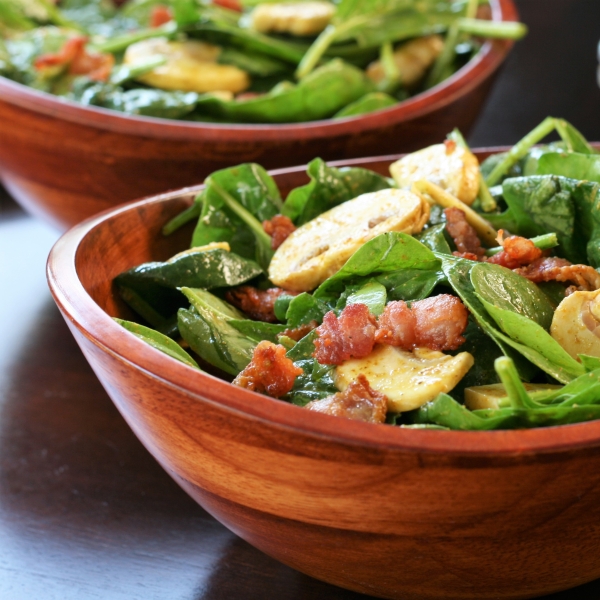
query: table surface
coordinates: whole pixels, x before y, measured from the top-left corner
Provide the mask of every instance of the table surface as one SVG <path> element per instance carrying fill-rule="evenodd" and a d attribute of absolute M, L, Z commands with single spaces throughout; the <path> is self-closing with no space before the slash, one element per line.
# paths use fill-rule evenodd
<path fill-rule="evenodd" d="M 136 439 L 111 402 L 78 349 L 51 298 L 46 285 L 44 269 L 47 254 L 59 233 L 26 215 L 7 195 L 0 192 L 0 477 L 0 599 L 9 600 L 38 598 L 43 600 L 142 599 L 212 600 L 233 598 L 330 599 L 350 600 L 366 597 L 316 581 L 278 563 L 242 541 L 202 510 L 168 477 Z M 600 35 L 600 3 L 596 0 L 518 0 L 522 20 L 531 27 L 528 38 L 518 44 L 502 72 L 485 110 L 468 139 L 473 146 L 512 144 L 547 115 L 565 117 L 590 139 L 600 141 L 600 93 L 596 80 L 596 50 Z M 600 598 L 600 580 L 576 589 L 578 600 Z M 567 600 L 573 592 L 548 596 L 546 600 Z"/>

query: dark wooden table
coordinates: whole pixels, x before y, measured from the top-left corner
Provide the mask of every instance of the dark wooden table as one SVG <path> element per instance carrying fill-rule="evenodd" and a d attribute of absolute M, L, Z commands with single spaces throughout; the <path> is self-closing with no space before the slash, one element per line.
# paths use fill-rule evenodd
<path fill-rule="evenodd" d="M 5 193 L 0 195 L 0 599 L 79 600 L 106 599 L 141 600 L 164 599 L 172 600 L 263 599 L 357 599 L 363 597 L 313 580 L 270 559 L 232 534 L 198 507 L 168 477 L 135 438 L 106 395 L 72 339 L 47 290 L 44 272 L 45 258 L 58 233 L 23 213 Z M 596 81 L 596 49 L 600 36 L 600 2 L 596 0 L 520 0 L 522 20 L 530 26 L 530 36 L 518 45 L 500 76 L 494 92 L 470 138 L 472 145 L 511 144 L 549 114 L 571 120 L 590 140 L 600 140 L 600 93 Z M 600 595 L 600 580 L 570 591 L 550 596 L 545 600 L 596 600 Z"/>

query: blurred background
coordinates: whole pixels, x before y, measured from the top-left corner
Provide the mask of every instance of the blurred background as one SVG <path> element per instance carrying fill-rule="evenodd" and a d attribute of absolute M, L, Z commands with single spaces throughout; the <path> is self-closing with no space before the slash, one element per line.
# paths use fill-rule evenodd
<path fill-rule="evenodd" d="M 46 600 L 135 599 L 222 600 L 236 598 L 321 599 L 358 600 L 361 596 L 312 580 L 263 555 L 221 526 L 181 491 L 144 449 L 121 418 L 80 353 L 47 291 L 44 273 L 46 256 L 59 234 L 50 227 L 27 216 L 4 191 L 0 196 L 0 599 L 9 600 L 38 598 Z M 473 147 L 513 144 L 549 114 L 572 122 L 590 141 L 600 141 L 600 91 L 597 81 L 597 48 L 600 37 L 600 0 L 516 0 L 523 22 L 529 26 L 529 35 L 516 46 L 502 70 L 486 106 L 467 140 Z M 549 597 L 545 600 L 597 600 L 600 596 L 600 581 Z"/>

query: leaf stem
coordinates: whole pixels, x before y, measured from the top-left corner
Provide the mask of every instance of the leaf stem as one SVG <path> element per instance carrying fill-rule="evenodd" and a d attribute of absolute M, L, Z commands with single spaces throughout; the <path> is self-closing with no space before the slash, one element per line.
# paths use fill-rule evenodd
<path fill-rule="evenodd" d="M 526 155 L 530 148 L 539 142 L 556 128 L 556 119 L 552 117 L 548 117 L 518 142 L 507 152 L 505 156 L 494 168 L 487 178 L 485 183 L 490 187 L 496 185 L 500 180 L 510 169 L 515 164 Z"/>
<path fill-rule="evenodd" d="M 540 405 L 531 399 L 521 381 L 513 361 L 509 357 L 503 356 L 496 359 L 494 365 L 495 369 L 503 384 L 513 409 L 519 410 L 540 408 Z"/>
<path fill-rule="evenodd" d="M 527 34 L 528 30 L 527 26 L 519 22 L 497 21 L 469 18 L 459 18 L 456 22 L 457 28 L 460 32 L 487 38 L 493 38 L 517 40 L 521 39 Z"/>
<path fill-rule="evenodd" d="M 260 245 L 270 253 L 272 253 L 271 244 L 271 238 L 264 230 L 260 221 L 238 202 L 212 178 L 208 177 L 206 180 L 206 188 L 211 187 L 222 199 L 228 208 L 238 216 L 251 229 Z"/>
<path fill-rule="evenodd" d="M 544 250 L 553 248 L 558 246 L 558 242 L 557 238 L 556 233 L 549 233 L 530 238 L 530 241 L 533 242 L 534 246 L 540 249 Z M 492 256 L 497 254 L 504 250 L 502 246 L 497 246 L 492 248 L 487 249 L 485 253 L 487 257 L 488 256 Z"/>
<path fill-rule="evenodd" d="M 149 28 L 141 29 L 130 34 L 115 37 L 99 43 L 90 45 L 94 51 L 102 53 L 114 53 L 122 51 L 132 44 L 142 40 L 165 36 L 169 37 L 173 35 L 177 32 L 177 26 L 172 20 L 162 26 L 154 28 Z"/>

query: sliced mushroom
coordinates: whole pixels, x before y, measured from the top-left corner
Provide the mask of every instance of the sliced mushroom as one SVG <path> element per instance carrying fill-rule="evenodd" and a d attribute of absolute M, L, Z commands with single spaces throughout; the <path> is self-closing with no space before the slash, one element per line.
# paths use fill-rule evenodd
<path fill-rule="evenodd" d="M 151 57 L 164 57 L 167 61 L 164 65 L 157 67 L 145 74 L 138 77 L 137 80 L 150 86 L 167 90 L 193 91 L 198 93 L 219 92 L 239 93 L 247 89 L 251 83 L 247 73 L 234 66 L 218 64 L 217 61 L 221 51 L 220 47 L 202 42 L 194 41 L 170 41 L 165 38 L 153 38 L 134 43 L 127 48 L 124 58 L 124 64 L 132 65 L 143 61 Z"/>
<path fill-rule="evenodd" d="M 477 159 L 470 151 L 451 142 L 431 146 L 403 157 L 390 166 L 391 175 L 399 187 L 408 189 L 415 183 L 421 180 L 426 180 L 440 187 L 468 205 L 472 204 L 479 192 L 479 164 Z"/>
<path fill-rule="evenodd" d="M 387 345 L 378 345 L 370 355 L 365 358 L 348 360 L 335 369 L 335 386 L 342 391 L 360 374 L 364 375 L 373 389 L 385 395 L 388 399 L 388 412 L 402 412 L 415 409 L 432 400 L 440 393 L 452 390 L 470 369 L 474 362 L 473 356 L 466 351 L 453 356 L 424 348 L 418 348 L 411 352 Z"/>
<path fill-rule="evenodd" d="M 312 290 L 342 267 L 351 255 L 366 242 L 382 233 L 392 231 L 414 234 L 420 232 L 429 217 L 429 204 L 418 195 L 405 190 L 388 189 L 365 194 L 337 206 L 295 230 L 276 251 L 269 267 L 269 277 L 275 285 L 290 290 L 300 292 Z"/>
<path fill-rule="evenodd" d="M 579 354 L 600 357 L 600 290 L 590 292 L 582 291 L 576 291 L 561 301 L 554 314 L 550 329 L 551 336 L 576 360 Z"/>
<path fill-rule="evenodd" d="M 286 33 L 296 36 L 311 36 L 321 33 L 330 22 L 335 10 L 334 6 L 331 2 L 313 1 L 307 2 L 271 3 L 260 4 L 253 10 L 250 16 L 250 27 L 255 30 L 264 33 L 274 32 L 279 33 Z"/>

